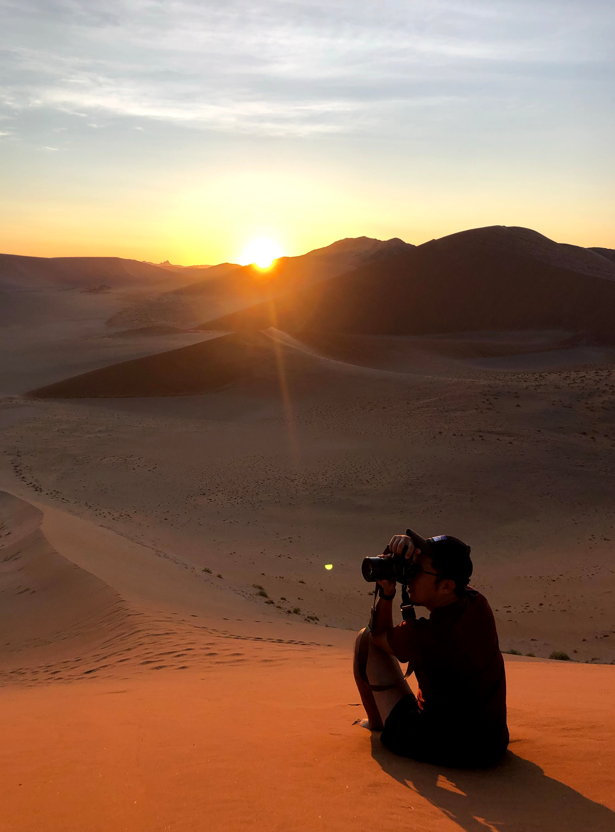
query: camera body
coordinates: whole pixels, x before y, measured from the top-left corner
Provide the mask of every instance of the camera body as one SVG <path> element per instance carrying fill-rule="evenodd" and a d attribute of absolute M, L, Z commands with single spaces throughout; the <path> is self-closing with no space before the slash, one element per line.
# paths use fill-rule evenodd
<path fill-rule="evenodd" d="M 406 549 L 402 554 L 386 558 L 381 556 L 375 557 L 365 557 L 362 563 L 362 574 L 364 579 L 368 582 L 374 582 L 382 580 L 395 581 L 405 585 L 409 583 L 417 574 L 418 570 L 417 564 L 406 558 Z M 388 554 L 388 546 L 384 553 Z"/>

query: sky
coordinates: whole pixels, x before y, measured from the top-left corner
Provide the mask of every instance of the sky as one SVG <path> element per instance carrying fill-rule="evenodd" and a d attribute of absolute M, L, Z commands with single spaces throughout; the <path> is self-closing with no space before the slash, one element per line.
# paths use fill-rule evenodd
<path fill-rule="evenodd" d="M 290 256 L 348 237 L 400 238 L 415 244 L 469 228 L 490 225 L 528 226 L 560 242 L 615 248 L 615 5 L 609 0 L 295 0 L 272 2 L 165 0 L 0 0 L 0 252 L 41 256 L 110 255 L 184 264 L 238 261 L 252 238 L 269 238 Z"/>

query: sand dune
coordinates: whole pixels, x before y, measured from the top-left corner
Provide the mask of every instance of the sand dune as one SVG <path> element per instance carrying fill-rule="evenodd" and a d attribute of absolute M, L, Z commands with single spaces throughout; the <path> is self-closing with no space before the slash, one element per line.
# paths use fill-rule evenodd
<path fill-rule="evenodd" d="M 306 640 L 302 633 L 266 633 L 266 628 L 257 636 L 241 620 L 228 629 L 221 620 L 225 607 L 214 577 L 186 573 L 181 564 L 155 556 L 143 548 L 58 512 L 49 512 L 42 527 L 44 515 L 40 509 L 5 492 L 0 492 L 0 625 L 4 637 L 0 650 L 0 684 L 34 685 L 51 681 L 62 682 L 113 677 L 126 679 L 156 671 L 179 671 L 225 665 L 237 666 L 251 659 L 258 663 L 263 645 L 271 644 L 268 662 L 287 661 L 289 648 L 312 650 L 323 641 L 315 638 L 311 627 Z M 250 616 L 250 608 L 234 601 L 235 614 Z M 50 539 L 60 544 L 56 549 Z"/>
<path fill-rule="evenodd" d="M 425 365 L 437 373 L 438 358 L 441 370 L 462 372 L 459 363 L 469 370 L 472 366 L 471 360 L 533 355 L 556 351 L 568 351 L 578 346 L 580 339 L 578 335 L 563 331 L 481 332 L 459 333 L 455 335 L 426 337 L 416 336 L 379 336 L 331 333 L 314 331 L 302 332 L 300 339 L 295 339 L 297 344 L 304 344 L 318 351 L 320 355 L 356 365 L 403 372 L 415 372 Z"/>
<path fill-rule="evenodd" d="M 291 373 L 297 382 L 307 374 L 312 382 L 324 381 L 331 357 L 273 328 L 264 332 L 219 334 L 214 331 L 208 339 L 192 345 L 122 362 L 81 374 L 28 392 L 28 398 L 122 398 L 188 396 L 219 390 L 241 379 L 254 379 L 263 386 L 263 390 L 268 389 L 272 380 L 279 385 L 280 362 L 284 353 L 285 372 Z M 355 351 L 354 362 L 336 361 L 335 371 L 352 371 L 360 364 L 359 357 L 361 353 L 366 367 L 373 366 L 371 352 L 364 343 L 362 351 Z M 422 344 L 406 356 L 406 369 L 419 370 Z M 135 337 L 140 331 L 129 331 L 122 334 Z M 144 335 L 151 334 L 150 328 L 146 328 Z M 308 367 L 314 365 L 311 375 Z"/>
<path fill-rule="evenodd" d="M 217 389 L 251 372 L 267 346 L 266 340 L 258 334 L 251 336 L 229 334 L 186 347 L 124 362 L 90 372 L 31 391 L 28 395 L 39 398 L 99 398 L 191 395 Z"/>
<path fill-rule="evenodd" d="M 174 293 L 180 295 L 205 295 L 238 297 L 244 304 L 247 299 L 259 296 L 269 298 L 284 292 L 322 281 L 355 268 L 360 263 L 382 260 L 400 252 L 413 250 L 414 246 L 397 239 L 382 241 L 366 237 L 342 239 L 326 247 L 314 250 L 300 256 L 279 258 L 269 270 L 263 271 L 251 265 L 221 272 L 209 270 L 203 281 L 176 289 Z M 214 283 L 213 276 L 218 278 Z"/>
<path fill-rule="evenodd" d="M 156 283 L 164 284 L 169 282 L 169 273 L 165 269 L 143 262 L 113 257 L 70 257 L 44 258 L 5 254 L 0 254 L 0 286 L 10 287 L 21 291 L 45 288 L 49 286 L 86 288 L 103 284 L 111 288 L 115 288 Z M 181 278 L 188 282 L 193 275 L 184 270 Z M 197 271 L 192 277 L 199 279 L 202 275 Z"/>
<path fill-rule="evenodd" d="M 284 617 L 295 607 L 332 627 L 360 627 L 366 594 L 356 570 L 356 545 L 378 551 L 383 528 L 403 524 L 410 513 L 427 528 L 446 528 L 472 540 L 478 554 L 482 586 L 490 592 L 505 646 L 544 657 L 559 649 L 583 661 L 615 661 L 609 598 L 615 586 L 609 554 L 615 521 L 604 484 L 613 454 L 613 359 L 606 353 L 592 366 L 579 366 L 579 347 L 567 347 L 567 333 L 488 334 L 441 339 L 359 336 L 312 342 L 272 330 L 254 335 L 230 334 L 200 345 L 113 366 L 48 387 L 30 400 L 30 411 L 6 427 L 7 457 L 21 486 L 56 502 L 61 496 L 74 511 L 109 524 L 141 542 L 166 551 L 186 548 L 192 564 L 218 571 L 242 593 L 254 593 L 253 585 L 263 585 L 268 594 L 267 616 Z M 322 559 L 333 551 L 338 565 L 324 583 Z M 558 356 L 555 372 L 543 372 L 536 358 Z M 481 366 L 476 363 L 507 360 L 529 366 Z M 24 403 L 7 403 L 0 415 L 9 416 Z"/>
<path fill-rule="evenodd" d="M 124 308 L 108 320 L 111 327 L 134 327 L 140 325 L 164 324 L 187 327 L 250 306 L 263 300 L 267 302 L 281 294 L 320 282 L 353 269 L 361 263 L 383 260 L 402 250 L 412 250 L 412 246 L 400 240 L 381 241 L 365 237 L 346 239 L 296 257 L 281 257 L 266 272 L 249 265 L 244 267 L 223 264 L 207 269 L 201 279 L 160 294 L 156 297 Z"/>
<path fill-rule="evenodd" d="M 316 331 L 391 335 L 439 333 L 484 330 L 564 329 L 608 342 L 613 340 L 612 320 L 615 313 L 615 264 L 594 252 L 556 244 L 530 230 L 495 227 L 470 231 L 437 240 L 385 260 L 362 266 L 354 271 L 204 324 L 204 329 L 262 329 L 272 325 L 289 332 Z"/>
<path fill-rule="evenodd" d="M 0 326 L 24 333 L 31 331 L 34 338 L 41 327 L 45 327 L 47 341 L 56 340 L 59 332 L 65 337 L 75 328 L 103 332 L 107 320 L 128 304 L 143 303 L 149 298 L 202 277 L 202 270 L 184 271 L 181 276 L 167 270 L 141 262 L 119 258 L 40 258 L 11 255 L 0 255 Z"/>
<path fill-rule="evenodd" d="M 606 248 L 596 247 L 592 247 L 590 250 L 598 254 L 614 263 L 615 263 L 615 250 Z"/>
<path fill-rule="evenodd" d="M 362 256 L 362 268 L 278 299 L 273 308 L 288 325 L 261 313 L 262 330 L 180 332 L 175 324 L 141 320 L 122 334 L 105 326 L 112 314 L 139 303 L 130 286 L 96 294 L 55 287 L 10 296 L 80 299 L 41 310 L 41 327 L 22 305 L 2 337 L 5 360 L 0 370 L 0 630 L 0 828 L 15 832 L 118 829 L 157 830 L 296 830 L 407 827 L 433 832 L 488 829 L 499 832 L 615 830 L 613 791 L 615 636 L 613 620 L 615 513 L 609 486 L 614 463 L 615 361 L 612 347 L 594 344 L 610 312 L 609 257 L 557 245 L 523 229 L 484 229 L 381 258 L 369 239 L 334 243 L 337 258 Z M 371 596 L 358 564 L 409 524 L 427 534 L 449 532 L 473 544 L 474 585 L 490 598 L 498 628 L 507 663 L 511 748 L 502 764 L 486 772 L 466 772 L 415 764 L 389 755 L 356 721 L 362 715 L 348 659 L 355 632 L 367 622 Z M 170 296 L 198 312 L 197 292 Z M 547 298 L 562 300 L 561 309 L 547 315 Z M 565 651 L 570 661 L 547 661 L 553 651 Z M 500 287 L 511 311 L 495 302 Z M 243 317 L 258 324 L 254 309 Z"/>
<path fill-rule="evenodd" d="M 0 728 L 3 738 L 2 784 L 3 822 L 11 832 L 24 832 L 43 827 L 50 832 L 78 828 L 84 832 L 128 827 L 136 832 L 192 832 L 205 827 L 216 832 L 246 832 L 256 825 L 264 832 L 311 832 L 316 828 L 354 831 L 381 827 L 446 832 L 489 829 L 493 832 L 587 832 L 611 832 L 615 825 L 612 773 L 614 764 L 615 732 L 611 702 L 615 692 L 612 668 L 580 668 L 545 662 L 507 662 L 513 745 L 500 765 L 488 771 L 465 771 L 414 763 L 394 756 L 354 723 L 360 710 L 348 676 L 346 654 L 339 651 L 315 651 L 279 666 L 255 663 L 138 678 L 0 691 Z"/>
<path fill-rule="evenodd" d="M 354 724 L 361 715 L 349 668 L 352 633 L 327 631 L 335 644 L 302 638 L 297 628 L 227 620 L 247 608 L 217 588 L 210 596 L 217 601 L 189 616 L 193 578 L 170 560 L 139 554 L 134 544 L 54 510 L 45 531 L 95 572 L 104 572 L 142 603 L 129 605 L 110 585 L 51 548 L 40 527 L 43 511 L 4 492 L 0 496 L 0 579 L 2 632 L 0 706 L 2 823 L 13 832 L 24 832 L 43 827 L 51 832 L 77 827 L 85 832 L 127 825 L 139 832 L 208 828 L 240 832 L 258 826 L 267 832 L 285 828 L 308 832 L 320 826 L 352 830 L 384 823 L 432 831 L 489 827 L 496 832 L 548 832 L 556 826 L 569 832 L 610 832 L 615 826 L 612 773 L 615 762 L 615 726 L 611 704 L 615 693 L 615 668 L 507 657 L 511 748 L 499 765 L 486 771 L 466 771 L 415 763 L 395 756 L 381 746 L 378 738 Z M 24 573 L 39 597 L 35 602 L 19 589 Z M 160 609 L 163 595 L 154 600 L 166 583 L 171 604 Z"/>
<path fill-rule="evenodd" d="M 0 652 L 0 677 L 5 681 L 31 681 L 37 670 L 44 677 L 62 679 L 96 646 L 103 644 L 110 650 L 112 644 L 126 646 L 127 638 L 132 632 L 129 610 L 121 597 L 103 582 L 67 561 L 53 549 L 41 531 L 42 512 L 30 504 L 0 491 L 0 592 L 2 599 L 0 606 L 0 626 L 3 636 Z"/>

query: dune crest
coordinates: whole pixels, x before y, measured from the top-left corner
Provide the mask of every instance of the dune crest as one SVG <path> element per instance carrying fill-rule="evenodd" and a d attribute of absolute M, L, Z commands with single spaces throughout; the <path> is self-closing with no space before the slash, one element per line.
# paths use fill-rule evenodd
<path fill-rule="evenodd" d="M 615 264 L 595 251 L 557 244 L 531 230 L 495 227 L 458 233 L 366 264 L 323 282 L 297 290 L 203 324 L 202 329 L 243 330 L 263 329 L 273 325 L 290 332 L 310 331 L 378 335 L 416 335 L 487 330 L 563 329 L 611 344 L 615 338 L 612 322 L 615 312 Z"/>
<path fill-rule="evenodd" d="M 0 591 L 2 598 L 0 609 L 0 627 L 3 637 L 0 653 L 1 679 L 29 682 L 41 677 L 61 679 L 79 672 L 79 664 L 97 645 L 113 643 L 117 646 L 132 634 L 131 612 L 121 597 L 104 582 L 67 560 L 54 549 L 40 529 L 43 513 L 31 504 L 5 492 L 0 492 Z"/>

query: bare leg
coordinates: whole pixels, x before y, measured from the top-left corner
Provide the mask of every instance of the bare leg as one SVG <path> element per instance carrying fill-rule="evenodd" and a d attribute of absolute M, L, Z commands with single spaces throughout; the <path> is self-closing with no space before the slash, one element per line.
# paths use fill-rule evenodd
<path fill-rule="evenodd" d="M 404 678 L 399 662 L 391 655 L 374 644 L 370 638 L 366 673 L 371 685 L 394 685 L 386 691 L 373 691 L 366 685 L 359 672 L 358 657 L 360 642 L 364 629 L 358 634 L 355 644 L 353 668 L 354 676 L 368 719 L 370 730 L 381 731 L 388 716 L 392 709 L 402 698 L 412 693 L 407 682 Z"/>

